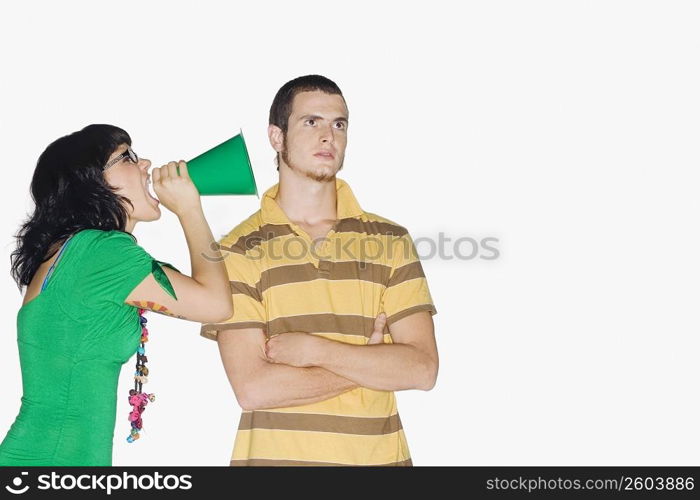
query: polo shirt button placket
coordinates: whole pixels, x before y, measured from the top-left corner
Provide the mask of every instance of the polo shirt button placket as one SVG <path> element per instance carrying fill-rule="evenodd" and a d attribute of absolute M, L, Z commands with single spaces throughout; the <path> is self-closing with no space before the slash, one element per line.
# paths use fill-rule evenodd
<path fill-rule="evenodd" d="M 319 250 L 325 258 L 319 258 L 319 263 L 318 270 L 319 274 L 326 277 L 330 275 L 331 263 L 330 248 L 332 248 L 332 242 L 335 232 L 334 228 L 330 230 L 323 242 Z"/>
<path fill-rule="evenodd" d="M 319 268 L 319 263 L 320 261 L 312 250 L 313 242 L 306 232 L 297 225 L 293 223 L 289 223 L 289 227 L 291 228 L 293 232 L 296 236 L 301 238 L 305 241 L 306 249 L 305 256 L 308 261 L 317 269 Z"/>
<path fill-rule="evenodd" d="M 325 276 L 329 276 L 330 272 L 331 262 L 327 260 L 319 260 L 318 267 L 318 271 L 319 275 Z"/>

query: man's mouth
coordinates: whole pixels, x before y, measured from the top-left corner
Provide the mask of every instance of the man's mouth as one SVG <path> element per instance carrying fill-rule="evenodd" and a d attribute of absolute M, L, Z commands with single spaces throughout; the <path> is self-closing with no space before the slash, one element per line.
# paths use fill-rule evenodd
<path fill-rule="evenodd" d="M 319 151 L 321 152 L 317 152 L 314 156 L 321 158 L 332 159 L 334 159 L 334 154 L 329 151 Z"/>

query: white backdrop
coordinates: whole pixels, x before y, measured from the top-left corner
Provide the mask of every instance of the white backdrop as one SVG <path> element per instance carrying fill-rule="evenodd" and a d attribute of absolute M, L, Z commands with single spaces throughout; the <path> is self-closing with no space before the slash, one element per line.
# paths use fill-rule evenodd
<path fill-rule="evenodd" d="M 349 147 L 341 177 L 349 182 L 363 208 L 405 225 L 414 238 L 498 238 L 496 260 L 424 258 L 423 264 L 438 311 L 435 320 L 441 366 L 434 390 L 397 392 L 399 408 L 415 465 L 699 465 L 700 442 L 698 387 L 700 249 L 698 187 L 700 115 L 700 10 L 696 2 L 658 1 L 342 2 L 118 1 L 9 2 L 0 7 L 0 137 L 2 163 L 0 240 L 7 270 L 1 281 L 4 313 L 0 316 L 0 439 L 20 409 L 21 383 L 16 343 L 16 314 L 22 299 L 8 272 L 14 234 L 32 207 L 28 189 L 37 157 L 52 140 L 92 123 L 115 123 L 130 132 L 136 152 L 158 164 L 191 157 L 244 129 L 261 193 L 278 180 L 266 134 L 268 111 L 275 92 L 287 79 L 320 72 L 340 84 L 350 108 Z M 159 397 L 146 414 L 146 432 L 136 444 L 126 444 L 128 404 L 124 395 L 131 383 L 131 360 L 121 374 L 114 465 L 228 465 L 240 411 L 221 365 L 216 344 L 199 336 L 199 325 L 149 313 L 149 389 Z M 175 216 L 164 208 L 161 221 L 139 224 L 134 231 L 144 249 L 186 272 L 190 269 L 185 240 Z M 205 213 L 217 238 L 260 207 L 257 197 L 204 197 Z"/>

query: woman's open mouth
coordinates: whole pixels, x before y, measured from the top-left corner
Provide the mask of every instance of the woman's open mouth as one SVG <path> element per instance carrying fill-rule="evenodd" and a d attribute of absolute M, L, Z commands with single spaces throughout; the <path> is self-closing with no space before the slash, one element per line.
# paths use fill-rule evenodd
<path fill-rule="evenodd" d="M 152 185 L 151 181 L 149 177 L 144 185 L 144 189 L 148 196 L 155 204 L 159 204 L 159 200 L 151 193 L 150 189 Z"/>

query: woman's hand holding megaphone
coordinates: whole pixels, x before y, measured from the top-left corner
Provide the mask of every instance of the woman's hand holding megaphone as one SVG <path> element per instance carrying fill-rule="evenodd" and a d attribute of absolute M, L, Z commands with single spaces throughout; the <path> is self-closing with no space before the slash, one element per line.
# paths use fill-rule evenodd
<path fill-rule="evenodd" d="M 153 189 L 161 204 L 174 213 L 179 216 L 193 210 L 201 209 L 201 201 L 199 192 L 193 183 L 189 175 L 186 162 L 182 161 L 176 162 L 172 161 L 161 167 L 152 169 L 151 173 Z"/>

